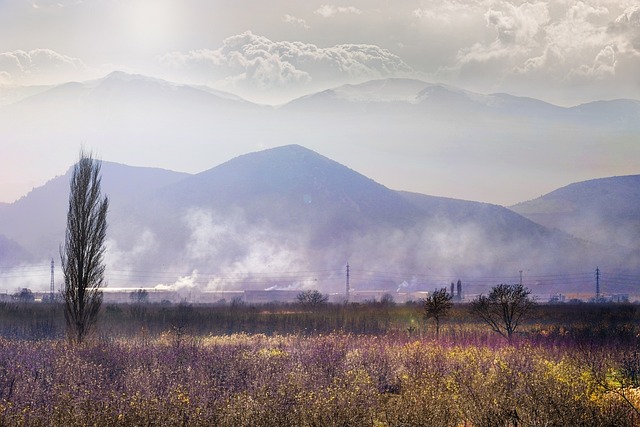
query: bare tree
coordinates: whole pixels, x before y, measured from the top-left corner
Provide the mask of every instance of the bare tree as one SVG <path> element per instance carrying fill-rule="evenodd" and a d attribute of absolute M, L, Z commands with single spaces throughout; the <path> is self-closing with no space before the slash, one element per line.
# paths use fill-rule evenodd
<path fill-rule="evenodd" d="M 309 290 L 301 292 L 296 296 L 298 303 L 305 307 L 311 308 L 315 308 L 324 305 L 328 302 L 328 295 L 322 293 L 317 290 Z"/>
<path fill-rule="evenodd" d="M 529 297 L 530 293 L 529 289 L 519 284 L 512 285 L 500 284 L 492 288 L 488 296 L 482 295 L 478 296 L 471 304 L 471 311 L 491 327 L 491 329 L 506 338 L 510 341 L 519 324 L 523 317 L 528 312 L 535 306 L 535 302 Z"/>
<path fill-rule="evenodd" d="M 141 289 L 133 291 L 129 294 L 131 302 L 130 311 L 132 317 L 137 320 L 142 320 L 145 318 L 147 311 L 147 307 L 149 300 L 149 295 L 147 290 Z"/>
<path fill-rule="evenodd" d="M 436 325 L 436 337 L 439 337 L 440 321 L 441 318 L 446 316 L 453 305 L 452 300 L 453 295 L 448 293 L 446 288 L 442 288 L 435 291 L 423 300 L 424 319 L 434 318 Z"/>
<path fill-rule="evenodd" d="M 96 323 L 103 297 L 101 289 L 104 285 L 105 266 L 103 262 L 107 224 L 108 198 L 101 195 L 101 163 L 93 159 L 91 155 L 81 151 L 79 162 L 74 166 L 70 186 L 69 206 L 67 217 L 67 226 L 64 245 L 60 249 L 61 261 L 65 283 L 63 294 L 65 305 L 64 312 L 69 338 L 80 344 Z"/>

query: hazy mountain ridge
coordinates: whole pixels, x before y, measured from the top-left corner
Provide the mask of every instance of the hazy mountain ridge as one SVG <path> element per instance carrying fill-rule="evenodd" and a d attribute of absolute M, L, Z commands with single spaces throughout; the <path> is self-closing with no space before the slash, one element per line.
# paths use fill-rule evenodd
<path fill-rule="evenodd" d="M 620 158 L 639 158 L 637 100 L 604 101 L 568 108 L 506 94 L 483 95 L 444 85 L 406 79 L 388 79 L 342 86 L 301 98 L 278 107 L 260 106 L 228 94 L 127 73 L 114 73 L 102 79 L 59 86 L 0 108 L 0 127 L 4 137 L 18 145 L 49 153 L 52 161 L 67 149 L 77 151 L 77 140 L 109 147 L 125 147 L 131 164 L 149 164 L 155 157 L 170 156 L 179 170 L 181 159 L 197 160 L 204 172 L 192 175 L 104 164 L 103 189 L 111 200 L 108 263 L 123 271 L 216 272 L 237 277 L 272 271 L 339 270 L 347 261 L 365 271 L 380 270 L 404 275 L 417 274 L 428 268 L 445 274 L 489 277 L 525 269 L 538 269 L 540 273 L 591 270 L 595 265 L 635 272 L 637 244 L 617 221 L 597 228 L 604 234 L 599 240 L 564 227 L 543 228 L 497 205 L 401 193 L 384 186 L 404 188 L 393 181 L 394 175 L 411 177 L 411 182 L 455 183 L 461 188 L 495 188 L 483 164 L 500 159 L 500 185 L 521 190 L 525 182 L 538 180 L 548 170 L 564 170 L 579 152 L 583 158 L 596 158 L 616 140 L 616 156 L 601 162 L 603 169 Z M 17 242 L 38 259 L 56 257 L 63 237 L 68 189 L 68 174 L 10 205 L 0 206 L 0 234 Z M 222 279 L 208 279 L 200 286 L 223 287 Z M 342 276 L 321 285 L 331 290 L 342 282 Z M 216 159 L 234 159 L 210 169 L 213 151 Z M 30 164 L 31 157 L 15 158 L 15 164 Z M 617 240 L 621 244 L 602 246 L 604 240 Z M 385 173 L 388 180 L 366 178 Z M 340 162 L 318 155 L 315 151 L 326 153 Z M 301 142 L 315 152 L 292 145 Z M 256 148 L 281 147 L 255 153 Z M 364 171 L 360 175 L 342 164 Z"/>
<path fill-rule="evenodd" d="M 583 239 L 608 246 L 620 245 L 632 249 L 637 249 L 640 238 L 640 175 L 630 175 L 597 179 L 571 184 L 533 200 L 520 203 L 509 208 L 514 211 L 540 224 L 553 228 L 558 228 Z"/>
<path fill-rule="evenodd" d="M 0 268 L 8 269 L 14 267 L 33 261 L 33 256 L 26 251 L 23 247 L 13 240 L 6 237 L 0 234 Z"/>
<path fill-rule="evenodd" d="M 515 96 L 503 93 L 487 94 L 476 93 L 448 85 L 407 78 L 392 78 L 370 81 L 358 84 L 349 84 L 296 98 L 277 107 L 270 107 L 253 103 L 231 93 L 219 91 L 205 86 L 179 84 L 156 78 L 116 71 L 100 79 L 83 82 L 71 82 L 51 87 L 33 88 L 34 95 L 24 95 L 16 102 L 5 105 L 0 110 L 31 109 L 35 105 L 41 107 L 65 104 L 69 101 L 76 105 L 85 107 L 111 105 L 125 106 L 121 101 L 126 97 L 129 103 L 145 105 L 162 104 L 172 105 L 177 110 L 194 104 L 206 109 L 218 106 L 234 109 L 238 108 L 268 111 L 281 109 L 294 110 L 301 107 L 314 109 L 321 108 L 329 102 L 333 107 L 356 108 L 360 103 L 383 108 L 403 106 L 402 111 L 412 110 L 419 113 L 420 108 L 438 106 L 448 108 L 455 107 L 476 113 L 486 113 L 525 114 L 550 118 L 555 115 L 602 119 L 627 122 L 640 117 L 640 101 L 629 99 L 617 99 L 605 101 L 596 101 L 570 107 L 563 107 L 532 98 Z"/>
<path fill-rule="evenodd" d="M 175 83 L 160 79 L 136 74 L 130 74 L 119 71 L 115 71 L 102 78 L 83 82 L 70 82 L 38 90 L 34 89 L 35 95 L 26 96 L 13 104 L 22 105 L 33 103 L 46 103 L 62 101 L 66 98 L 74 98 L 81 104 L 89 104 L 97 102 L 103 97 L 110 98 L 118 98 L 124 91 L 133 96 L 132 100 L 144 100 L 150 94 L 155 101 L 164 96 L 178 100 L 182 98 L 194 97 L 198 101 L 229 102 L 229 105 L 236 103 L 250 103 L 238 96 L 206 87 L 199 87 Z"/>
<path fill-rule="evenodd" d="M 635 142 L 640 133 L 637 101 L 606 101 L 567 108 L 552 105 L 538 100 L 502 94 L 483 95 L 444 85 L 408 79 L 385 79 L 338 87 L 304 97 L 277 107 L 259 105 L 208 88 L 183 85 L 144 76 L 115 72 L 101 79 L 58 86 L 0 108 L 0 131 L 4 140 L 13 141 L 14 147 L 30 147 L 16 151 L 13 164 L 24 164 L 43 180 L 68 165 L 69 153 L 75 153 L 80 142 L 105 148 L 100 154 L 108 158 L 118 158 L 128 164 L 145 164 L 180 170 L 201 171 L 210 167 L 212 158 L 226 160 L 259 149 L 299 143 L 348 164 L 390 187 L 430 194 L 443 194 L 437 185 L 443 182 L 463 195 L 471 180 L 479 194 L 491 192 L 500 183 L 507 183 L 504 190 L 510 200 L 518 200 L 514 194 L 524 194 L 525 199 L 539 193 L 531 188 L 543 164 L 550 172 L 544 176 L 556 186 L 590 177 L 586 171 L 565 169 L 577 151 L 585 158 L 597 158 L 601 160 L 588 171 L 601 177 L 614 168 L 622 173 L 636 172 L 626 159 L 640 158 L 640 147 Z M 602 152 L 609 150 L 615 141 L 616 157 L 603 157 Z M 33 158 L 32 152 L 48 152 L 47 161 Z M 497 162 L 501 164 L 488 174 L 484 165 Z M 155 159 L 165 159 L 161 165 Z M 389 167 L 390 162 L 401 167 Z"/>
<path fill-rule="evenodd" d="M 173 199 L 196 206 L 201 206 L 201 202 L 237 206 L 244 206 L 263 203 L 272 204 L 274 199 L 280 198 L 293 200 L 296 206 L 288 206 L 288 213 L 299 215 L 309 207 L 325 208 L 332 203 L 338 204 L 343 213 L 362 215 L 364 211 L 368 211 L 379 220 L 398 220 L 397 216 L 392 212 L 387 212 L 388 207 L 404 203 L 395 192 L 352 170 L 323 156 L 297 145 L 290 145 L 239 156 L 221 165 L 191 177 L 162 190 L 163 198 L 169 193 L 174 193 Z M 278 218 L 273 219 L 295 219 L 297 218 Z"/>
<path fill-rule="evenodd" d="M 19 243 L 37 259 L 58 257 L 58 245 L 63 242 L 68 206 L 70 178 L 72 167 L 64 175 L 55 177 L 40 187 L 35 188 L 25 196 L 0 210 L 0 234 Z M 110 198 L 111 204 L 110 213 L 126 210 L 128 205 L 133 203 L 155 189 L 184 178 L 187 174 L 152 168 L 138 168 L 105 161 L 102 165 L 102 191 Z"/>
<path fill-rule="evenodd" d="M 300 146 L 290 145 L 243 155 L 199 174 L 191 175 L 149 168 L 138 168 L 103 162 L 103 190 L 110 198 L 107 262 L 113 274 L 111 286 L 169 285 L 184 286 L 185 281 L 191 285 L 211 289 L 226 289 L 242 287 L 293 286 L 304 287 L 313 282 L 325 291 L 341 289 L 343 281 L 341 269 L 347 261 L 361 274 L 354 277 L 353 287 L 398 286 L 397 280 L 411 281 L 413 276 L 430 271 L 441 276 L 476 277 L 476 287 L 488 278 L 525 268 L 550 273 L 590 270 L 598 260 L 607 264 L 599 248 L 560 232 L 543 227 L 501 206 L 394 191 L 336 162 Z M 54 179 L 8 207 L 0 223 L 0 234 L 16 233 L 15 241 L 34 251 L 35 260 L 55 256 L 63 239 L 69 176 Z M 263 275 L 289 271 L 310 271 L 308 279 L 298 277 L 293 283 Z M 382 282 L 371 273 L 383 270 L 399 278 Z M 336 276 L 330 276 L 317 284 L 314 271 L 335 271 Z M 617 252 L 606 256 L 616 260 L 615 268 L 628 268 Z M 215 273 L 199 280 L 197 271 Z M 174 272 L 194 273 L 181 279 Z M 265 278 L 258 282 L 250 278 L 256 274 Z M 137 272 L 149 272 L 150 277 L 142 277 Z M 537 292 L 549 292 L 553 289 L 541 289 Z"/>

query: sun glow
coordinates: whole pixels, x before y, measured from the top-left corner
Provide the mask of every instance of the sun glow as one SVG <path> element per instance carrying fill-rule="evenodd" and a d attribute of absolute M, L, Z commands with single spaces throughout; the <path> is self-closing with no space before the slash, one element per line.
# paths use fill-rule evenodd
<path fill-rule="evenodd" d="M 126 21 L 127 29 L 132 43 L 137 47 L 141 49 L 149 49 L 162 48 L 173 36 L 178 26 L 177 20 L 179 16 L 177 8 L 174 2 L 170 0 L 137 0 L 128 4 Z"/>

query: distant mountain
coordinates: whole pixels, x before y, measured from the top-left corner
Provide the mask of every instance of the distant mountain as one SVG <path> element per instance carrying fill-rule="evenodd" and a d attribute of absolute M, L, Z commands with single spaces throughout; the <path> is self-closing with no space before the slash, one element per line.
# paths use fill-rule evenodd
<path fill-rule="evenodd" d="M 52 86 L 10 86 L 0 85 L 0 107 L 18 102 L 26 98 L 45 91 L 52 88 Z"/>
<path fill-rule="evenodd" d="M 98 80 L 62 84 L 23 99 L 4 108 L 10 115 L 20 117 L 25 114 L 36 112 L 46 113 L 41 117 L 49 123 L 55 118 L 59 126 L 81 126 L 80 129 L 90 126 L 108 129 L 108 124 L 138 126 L 150 124 L 164 125 L 156 121 L 160 117 L 172 117 L 171 124 L 190 118 L 204 119 L 216 120 L 217 113 L 246 108 L 259 108 L 234 95 L 218 91 L 177 84 L 155 78 L 118 72 L 114 72 Z"/>
<path fill-rule="evenodd" d="M 500 206 L 394 191 L 336 162 L 298 145 L 288 145 L 241 156 L 196 175 L 103 163 L 103 189 L 110 199 L 107 260 L 110 286 L 127 287 L 166 285 L 198 289 L 222 289 L 314 286 L 326 291 L 340 291 L 344 285 L 344 266 L 348 262 L 352 269 L 352 288 L 357 289 L 386 289 L 392 291 L 402 282 L 426 289 L 446 285 L 455 277 L 469 282 L 469 291 L 481 292 L 501 277 L 517 275 L 518 270 L 525 269 L 542 274 L 559 274 L 590 269 L 598 257 L 598 246 L 544 227 Z M 36 261 L 57 255 L 57 249 L 63 238 L 69 175 L 56 178 L 0 212 L 0 232 L 34 253 Z M 535 292 L 548 293 L 556 290 L 541 284 Z"/>
<path fill-rule="evenodd" d="M 137 268 L 146 271 L 158 264 L 173 265 L 175 270 L 187 268 L 215 272 L 226 277 L 242 277 L 274 271 L 334 271 L 348 261 L 359 275 L 354 277 L 354 287 L 398 286 L 397 279 L 390 285 L 374 273 L 380 271 L 410 280 L 412 276 L 427 273 L 476 277 L 476 287 L 505 273 L 505 269 L 515 274 L 522 265 L 545 272 L 555 272 L 581 267 L 590 260 L 592 247 L 564 233 L 547 229 L 501 206 L 393 191 L 336 162 L 298 145 L 289 145 L 241 156 L 214 168 L 162 188 L 138 206 L 135 215 L 142 226 L 127 235 L 134 238 L 122 247 L 134 248 L 145 240 L 139 233 L 145 232 L 149 251 Z M 341 289 L 341 277 L 336 277 L 324 285 L 329 290 Z M 257 278 L 239 283 L 230 282 L 225 286 L 255 286 Z"/>
<path fill-rule="evenodd" d="M 476 115 L 497 114 L 520 115 L 524 114 L 550 117 L 555 114 L 564 114 L 570 110 L 534 99 L 501 94 L 484 95 L 460 89 L 449 85 L 429 83 L 421 80 L 389 78 L 357 84 L 349 84 L 302 97 L 285 104 L 282 108 L 288 111 L 303 112 L 323 112 L 341 114 L 345 112 L 356 113 L 415 114 L 422 115 L 426 112 L 440 116 L 467 114 L 472 114 L 471 119 Z"/>
<path fill-rule="evenodd" d="M 636 127 L 640 116 L 640 100 L 620 99 L 608 101 L 597 101 L 572 107 L 562 107 L 532 98 L 515 96 L 503 93 L 487 94 L 480 94 L 443 84 L 434 84 L 419 80 L 390 78 L 357 84 L 349 84 L 302 97 L 285 104 L 283 108 L 293 110 L 303 109 L 341 112 L 345 110 L 358 111 L 387 111 L 391 108 L 405 112 L 410 111 L 414 113 L 429 111 L 439 116 L 448 115 L 471 114 L 465 119 L 474 119 L 475 115 L 486 119 L 486 114 L 502 117 L 522 116 L 534 121 L 547 120 L 554 122 L 561 121 L 575 122 L 594 121 Z"/>
<path fill-rule="evenodd" d="M 5 269 L 17 266 L 21 264 L 32 262 L 34 257 L 30 254 L 16 242 L 0 234 L 0 268 Z"/>
<path fill-rule="evenodd" d="M 254 149 L 257 135 L 264 134 L 262 123 L 269 123 L 271 108 L 250 103 L 234 95 L 204 87 L 194 87 L 140 75 L 114 72 L 100 79 L 83 82 L 72 82 L 52 87 L 0 108 L 0 135 L 3 141 L 11 141 L 14 146 L 50 153 L 47 166 L 61 164 L 61 153 L 76 152 L 79 144 L 85 143 L 93 147 L 105 147 L 100 153 L 107 156 L 111 151 L 128 153 L 128 162 L 134 164 L 148 164 L 149 153 L 176 159 L 176 169 L 187 163 L 193 168 L 193 157 L 202 157 L 202 151 L 213 146 L 217 155 L 226 158 Z M 202 162 L 202 169 L 211 165 L 205 158 Z M 18 160 L 30 158 L 25 152 Z M 22 152 L 16 148 L 16 156 Z M 185 147 L 176 151 L 176 146 Z"/>
<path fill-rule="evenodd" d="M 354 224 L 367 225 L 366 220 L 375 223 L 404 223 L 417 220 L 415 216 L 408 215 L 409 205 L 399 194 L 340 164 L 298 145 L 289 145 L 240 156 L 210 170 L 192 176 L 162 190 L 161 197 L 183 206 L 214 208 L 224 210 L 232 210 L 239 207 L 259 218 L 266 219 L 275 224 L 284 225 L 323 218 L 332 215 L 340 217 L 341 221 L 350 221 Z"/>
<path fill-rule="evenodd" d="M 534 183 L 543 163 L 551 173 L 546 173 L 546 180 L 559 186 L 570 177 L 576 182 L 587 177 L 585 170 L 567 171 L 565 165 L 574 161 L 576 152 L 584 158 L 599 158 L 598 164 L 590 165 L 588 173 L 602 177 L 614 169 L 622 174 L 635 172 L 631 159 L 640 157 L 638 102 L 630 100 L 605 101 L 568 108 L 556 106 L 534 99 L 502 94 L 479 94 L 450 86 L 409 79 L 381 79 L 354 85 L 345 85 L 307 96 L 277 107 L 257 105 L 232 95 L 207 88 L 185 85 L 145 76 L 116 72 L 97 80 L 71 83 L 21 96 L 19 101 L 0 107 L 0 137 L 13 145 L 12 163 L 0 163 L 6 175 L 12 165 L 28 163 L 34 174 L 44 170 L 52 174 L 68 165 L 68 157 L 83 142 L 99 149 L 105 157 L 118 158 L 129 164 L 156 164 L 153 159 L 172 159 L 171 167 L 183 170 L 204 170 L 217 163 L 260 149 L 299 144 L 329 155 L 395 188 L 406 188 L 406 182 L 415 183 L 412 189 L 431 194 L 444 194 L 439 187 L 445 181 L 449 188 L 465 188 L 472 181 L 479 194 L 492 192 L 499 183 L 506 183 L 504 197 L 514 201 L 516 194 L 537 195 Z M 614 146 L 616 156 L 602 156 Z M 47 156 L 32 156 L 46 151 Z"/>
<path fill-rule="evenodd" d="M 628 126 L 637 129 L 640 127 L 640 101 L 627 99 L 618 99 L 609 101 L 598 101 L 584 104 L 571 108 L 574 113 L 597 122 L 608 122 L 614 124 Z"/>
<path fill-rule="evenodd" d="M 34 189 L 24 197 L 11 204 L 7 204 L 0 209 L 0 234 L 20 243 L 36 260 L 48 259 L 52 257 L 58 258 L 58 245 L 63 243 L 68 205 L 71 168 L 65 175 L 54 178 L 42 186 Z M 132 167 L 110 162 L 102 162 L 102 190 L 110 199 L 111 207 L 109 212 L 117 217 L 126 217 L 127 205 L 134 205 L 156 189 L 183 179 L 187 174 L 153 168 Z"/>
<path fill-rule="evenodd" d="M 633 175 L 590 180 L 572 184 L 530 201 L 524 202 L 510 207 L 513 211 L 547 227 L 559 229 L 585 240 L 609 246 L 622 246 L 636 250 L 640 248 L 640 175 Z"/>
<path fill-rule="evenodd" d="M 47 88 L 34 89 L 35 95 L 23 98 L 15 104 L 23 105 L 33 103 L 45 104 L 51 102 L 66 101 L 70 98 L 74 98 L 83 104 L 100 103 L 106 98 L 117 102 L 124 96 L 130 101 L 138 102 L 159 101 L 169 101 L 173 103 L 188 102 L 193 101 L 206 103 L 211 101 L 229 105 L 248 102 L 238 96 L 206 87 L 198 87 L 174 83 L 164 80 L 136 74 L 130 74 L 119 71 L 115 71 L 100 79 L 83 82 L 71 82 Z"/>
<path fill-rule="evenodd" d="M 339 271 L 329 279 L 307 276 L 328 290 L 342 287 L 342 268 L 347 261 L 360 273 L 361 286 L 377 286 L 374 272 L 392 273 L 395 278 L 432 272 L 431 278 L 466 275 L 481 281 L 532 268 L 551 275 L 565 270 L 591 270 L 596 262 L 631 271 L 638 266 L 632 254 L 638 251 L 637 234 L 622 231 L 634 225 L 633 219 L 601 217 L 597 206 L 580 206 L 581 211 L 597 212 L 598 224 L 584 220 L 584 225 L 600 231 L 586 233 L 575 215 L 566 223 L 547 221 L 535 212 L 524 212 L 530 221 L 499 206 L 397 192 L 317 153 L 326 153 L 385 182 L 397 176 L 435 189 L 449 180 L 461 189 L 472 185 L 480 191 L 494 191 L 497 181 L 518 192 L 539 177 L 542 164 L 546 170 L 558 170 L 574 163 L 576 157 L 601 160 L 587 173 L 600 174 L 625 159 L 629 165 L 639 156 L 640 102 L 629 100 L 604 101 L 568 108 L 506 94 L 479 94 L 446 85 L 408 79 L 386 79 L 338 87 L 292 101 L 277 108 L 257 105 L 227 93 L 118 72 L 94 81 L 72 83 L 21 94 L 20 100 L 0 107 L 0 137 L 14 145 L 13 164 L 68 165 L 65 155 L 76 151 L 79 141 L 105 148 L 101 155 L 125 151 L 130 164 L 149 164 L 155 158 L 171 156 L 178 168 L 185 163 L 203 170 L 228 158 L 233 160 L 195 175 L 103 163 L 103 186 L 111 201 L 108 261 L 114 270 L 129 272 L 113 276 L 113 283 L 132 283 L 131 271 L 158 272 L 151 284 L 167 284 L 198 270 L 200 285 L 212 287 L 263 286 L 246 280 L 248 273 Z M 63 238 L 69 176 L 67 172 L 12 204 L 0 206 L 0 233 L 39 260 L 56 256 Z M 623 198 L 606 201 L 614 209 L 623 210 Z M 610 150 L 615 141 L 615 156 L 601 156 Z M 230 277 L 244 277 L 242 284 L 231 281 Z"/>

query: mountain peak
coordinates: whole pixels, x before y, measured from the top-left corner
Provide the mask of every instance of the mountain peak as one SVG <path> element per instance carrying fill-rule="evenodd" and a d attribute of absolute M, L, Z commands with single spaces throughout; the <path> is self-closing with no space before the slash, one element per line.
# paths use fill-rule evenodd
<path fill-rule="evenodd" d="M 257 213 L 275 223 L 298 223 L 316 218 L 332 217 L 342 224 L 348 223 L 354 226 L 372 220 L 394 222 L 406 222 L 411 220 L 413 214 L 408 203 L 399 194 L 347 167 L 300 145 L 292 144 L 243 155 L 180 182 L 166 191 L 177 196 L 181 208 L 195 207 L 219 210 L 239 209 L 245 212 Z"/>
<path fill-rule="evenodd" d="M 97 80 L 97 81 L 101 83 L 109 81 L 120 81 L 124 82 L 141 81 L 145 81 L 165 84 L 174 86 L 177 84 L 153 77 L 132 73 L 128 73 L 124 71 L 116 70 Z"/>

